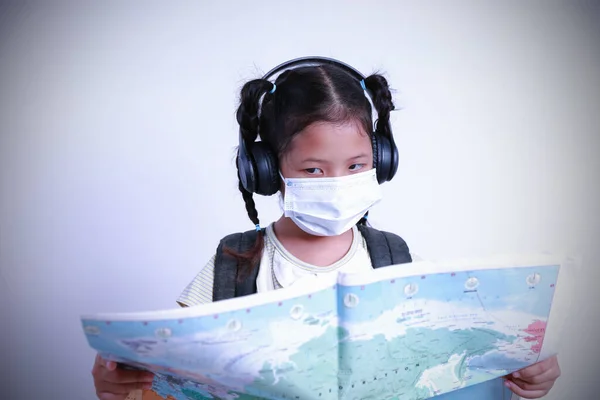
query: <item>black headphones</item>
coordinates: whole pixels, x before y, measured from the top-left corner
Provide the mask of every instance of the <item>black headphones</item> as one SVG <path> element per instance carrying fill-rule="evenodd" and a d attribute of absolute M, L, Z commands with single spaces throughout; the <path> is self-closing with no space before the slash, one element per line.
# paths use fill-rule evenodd
<path fill-rule="evenodd" d="M 239 178 L 245 190 L 251 193 L 269 196 L 275 194 L 280 188 L 280 179 L 277 155 L 271 150 L 267 144 L 260 141 L 247 146 L 240 128 L 237 163 Z M 372 134 L 373 157 L 378 183 L 382 183 L 391 180 L 397 172 L 398 166 L 398 150 L 394 142 L 390 127 L 390 138 L 375 130 Z M 352 67 L 340 61 L 334 59 L 321 57 L 303 57 L 284 62 L 265 74 L 262 79 L 268 79 L 277 73 L 294 67 L 322 65 L 327 64 L 334 65 L 356 78 L 359 82 L 366 79 L 361 73 Z"/>

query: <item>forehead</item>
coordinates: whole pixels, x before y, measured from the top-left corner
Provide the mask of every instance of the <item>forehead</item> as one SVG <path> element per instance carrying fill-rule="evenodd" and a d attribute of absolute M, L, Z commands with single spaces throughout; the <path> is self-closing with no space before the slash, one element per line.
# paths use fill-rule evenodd
<path fill-rule="evenodd" d="M 325 159 L 335 158 L 338 156 L 345 158 L 354 156 L 358 153 L 370 152 L 371 144 L 371 140 L 369 136 L 358 122 L 351 121 L 342 123 L 318 122 L 308 126 L 294 137 L 291 142 L 287 154 L 290 158 L 304 158 L 308 156 Z"/>

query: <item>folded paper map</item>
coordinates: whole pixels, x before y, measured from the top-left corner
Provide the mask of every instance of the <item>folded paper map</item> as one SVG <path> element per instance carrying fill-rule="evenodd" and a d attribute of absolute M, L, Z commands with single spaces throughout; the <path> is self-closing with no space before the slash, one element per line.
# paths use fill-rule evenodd
<path fill-rule="evenodd" d="M 445 400 L 454 391 L 487 382 L 537 362 L 553 352 L 542 348 L 561 263 L 548 257 L 496 257 L 487 259 L 444 263 L 418 262 L 382 268 L 361 274 L 339 274 L 309 287 L 305 285 L 187 308 L 139 313 L 120 313 L 83 316 L 82 324 L 90 346 L 105 357 L 135 368 L 156 372 L 152 392 L 164 398 L 187 399 L 426 399 L 440 395 Z M 500 382 L 498 399 L 508 398 Z"/>

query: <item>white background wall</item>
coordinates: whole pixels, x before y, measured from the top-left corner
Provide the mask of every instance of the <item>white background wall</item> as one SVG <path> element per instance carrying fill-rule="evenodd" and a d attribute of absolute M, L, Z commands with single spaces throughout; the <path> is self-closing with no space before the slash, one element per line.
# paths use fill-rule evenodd
<path fill-rule="evenodd" d="M 386 200 L 371 215 L 375 226 L 400 233 L 423 258 L 438 258 L 549 250 L 580 254 L 582 262 L 572 268 L 574 283 L 562 303 L 559 324 L 568 327 L 560 342 L 563 376 L 548 399 L 597 398 L 592 392 L 599 368 L 597 299 L 600 227 L 599 218 L 600 7 L 597 2 L 487 1 L 411 2 L 373 1 L 349 2 L 210 1 L 198 2 L 44 2 L 0 5 L 0 223 L 1 399 L 93 399 L 90 370 L 94 354 L 87 346 L 78 319 L 82 313 L 155 309 L 175 306 L 174 299 L 213 252 L 219 238 L 228 233 L 252 228 L 238 192 L 233 160 L 237 137 L 234 115 L 240 85 L 282 61 L 307 54 L 340 58 L 367 73 L 382 69 L 396 89 L 397 104 L 405 109 L 394 114 L 394 127 L 401 154 L 399 175 L 385 187 Z M 278 208 L 272 198 L 258 201 L 263 224 L 277 217 Z"/>

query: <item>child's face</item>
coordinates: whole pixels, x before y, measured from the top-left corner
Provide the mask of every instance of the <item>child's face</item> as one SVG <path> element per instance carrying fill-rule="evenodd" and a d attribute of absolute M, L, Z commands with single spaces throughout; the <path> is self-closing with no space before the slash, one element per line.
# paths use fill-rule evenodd
<path fill-rule="evenodd" d="M 280 158 L 280 167 L 282 175 L 287 178 L 328 177 L 339 177 L 366 171 L 373 168 L 373 158 L 371 140 L 359 123 L 349 122 L 342 124 L 337 124 L 326 122 L 318 122 L 310 125 L 294 137 L 287 152 Z"/>

